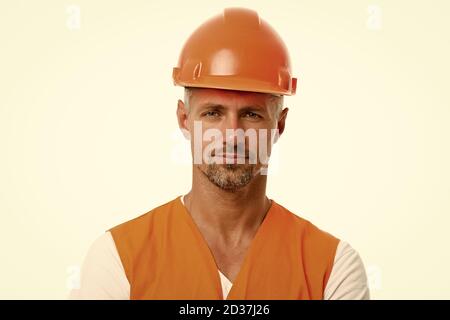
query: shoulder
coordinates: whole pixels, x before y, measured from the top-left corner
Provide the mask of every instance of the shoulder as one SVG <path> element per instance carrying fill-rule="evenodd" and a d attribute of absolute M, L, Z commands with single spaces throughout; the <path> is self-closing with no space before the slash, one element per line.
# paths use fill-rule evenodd
<path fill-rule="evenodd" d="M 119 262 L 121 260 L 117 260 L 118 256 L 116 247 L 114 241 L 110 232 L 105 232 L 100 236 L 95 239 L 90 246 L 85 257 L 84 262 L 83 268 L 88 271 L 98 269 L 99 266 L 106 265 L 110 264 L 112 261 Z"/>
<path fill-rule="evenodd" d="M 298 232 L 304 256 L 306 261 L 315 261 L 314 265 L 318 265 L 318 263 L 326 263 L 327 273 L 324 280 L 326 286 L 324 292 L 324 299 L 336 300 L 339 299 L 369 299 L 370 295 L 365 267 L 359 253 L 348 242 L 341 240 L 332 234 L 322 229 L 308 220 L 292 212 L 279 204 L 276 204 L 280 217 L 293 226 Z"/>
<path fill-rule="evenodd" d="M 139 234 L 144 235 L 150 231 L 152 223 L 156 219 L 161 219 L 165 217 L 174 207 L 179 199 L 178 197 L 154 208 L 149 211 L 134 218 L 117 225 L 108 230 L 111 232 L 114 239 L 119 236 L 135 235 Z"/>
<path fill-rule="evenodd" d="M 93 241 L 92 244 L 89 249 L 87 256 L 97 256 L 101 255 L 106 256 L 114 256 L 117 251 L 116 250 L 112 236 L 110 232 L 105 232 L 100 236 Z"/>
<path fill-rule="evenodd" d="M 348 299 L 360 300 L 361 299 L 370 299 L 370 294 L 368 285 L 368 281 L 364 264 L 357 250 L 354 249 L 350 244 L 345 241 L 340 241 L 336 253 L 331 274 L 325 290 L 325 299 L 335 300 Z"/>
<path fill-rule="evenodd" d="M 93 241 L 84 259 L 80 274 L 79 283 L 77 288 L 72 289 L 69 296 L 70 299 L 128 299 L 129 295 L 129 284 L 125 276 L 124 269 L 112 237 L 110 233 L 106 232 Z"/>
<path fill-rule="evenodd" d="M 292 212 L 285 207 L 278 203 L 274 202 L 274 206 L 277 212 L 278 212 L 279 220 L 281 220 L 286 224 L 292 226 L 299 234 L 302 240 L 307 242 L 310 241 L 317 245 L 321 244 L 326 245 L 326 244 L 330 245 L 336 249 L 339 242 L 339 239 L 331 233 L 324 230 L 309 220 L 304 218 L 299 215 Z"/>
<path fill-rule="evenodd" d="M 146 252 L 149 239 L 153 239 L 158 234 L 164 234 L 170 222 L 174 212 L 176 212 L 180 199 L 176 198 L 155 208 L 146 213 L 118 225 L 108 230 L 111 234 L 113 241 L 118 252 L 126 273 L 129 278 L 131 277 L 135 259 L 137 255 L 138 257 L 142 252 Z"/>

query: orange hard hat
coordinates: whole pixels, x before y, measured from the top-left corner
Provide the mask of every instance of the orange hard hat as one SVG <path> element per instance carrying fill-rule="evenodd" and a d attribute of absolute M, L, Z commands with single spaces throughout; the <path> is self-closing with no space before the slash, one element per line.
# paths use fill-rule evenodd
<path fill-rule="evenodd" d="M 222 14 L 212 17 L 195 30 L 185 43 L 179 58 L 178 65 L 173 68 L 172 76 L 175 85 L 187 87 L 200 87 L 269 93 L 277 95 L 294 95 L 296 91 L 297 78 L 292 77 L 290 60 L 288 51 L 282 39 L 270 25 L 259 17 L 257 11 L 241 8 L 226 8 Z"/>

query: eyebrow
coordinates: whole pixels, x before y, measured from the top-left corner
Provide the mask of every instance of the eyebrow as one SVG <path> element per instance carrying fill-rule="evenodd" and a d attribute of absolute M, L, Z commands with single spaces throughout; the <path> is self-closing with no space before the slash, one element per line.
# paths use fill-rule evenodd
<path fill-rule="evenodd" d="M 207 102 L 208 103 L 201 104 L 199 108 L 200 110 L 209 109 L 217 109 L 221 110 L 226 109 L 225 106 L 224 106 L 220 104 Z"/>
<path fill-rule="evenodd" d="M 227 108 L 224 105 L 216 103 L 207 102 L 201 105 L 200 104 L 199 110 L 212 109 L 219 110 L 223 110 Z M 255 110 L 263 112 L 267 110 L 263 107 L 259 105 L 248 105 L 241 108 L 240 107 L 240 111 L 255 111 Z"/>

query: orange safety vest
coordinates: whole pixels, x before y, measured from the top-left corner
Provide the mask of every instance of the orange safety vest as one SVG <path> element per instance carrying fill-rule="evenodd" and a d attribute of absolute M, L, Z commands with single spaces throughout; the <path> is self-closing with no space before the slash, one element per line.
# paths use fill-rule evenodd
<path fill-rule="evenodd" d="M 136 218 L 110 229 L 130 285 L 130 299 L 204 300 L 223 299 L 220 277 L 213 255 L 193 219 L 181 201 L 180 196 L 173 200 L 154 209 Z M 240 270 L 227 297 L 228 300 L 258 299 L 323 299 L 323 293 L 331 272 L 339 239 L 321 230 L 308 221 L 297 216 L 272 200 L 272 204 L 249 247 Z"/>

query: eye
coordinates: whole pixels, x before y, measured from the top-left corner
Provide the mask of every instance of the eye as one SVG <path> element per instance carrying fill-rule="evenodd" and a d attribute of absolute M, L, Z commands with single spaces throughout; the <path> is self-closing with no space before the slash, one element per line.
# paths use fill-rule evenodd
<path fill-rule="evenodd" d="M 210 110 L 212 111 L 207 111 L 201 115 L 208 117 L 218 117 L 220 115 L 218 111 Z"/>
<path fill-rule="evenodd" d="M 250 111 L 249 111 L 247 112 L 246 112 L 244 116 L 251 119 L 257 119 L 262 118 L 261 116 L 254 112 Z"/>

